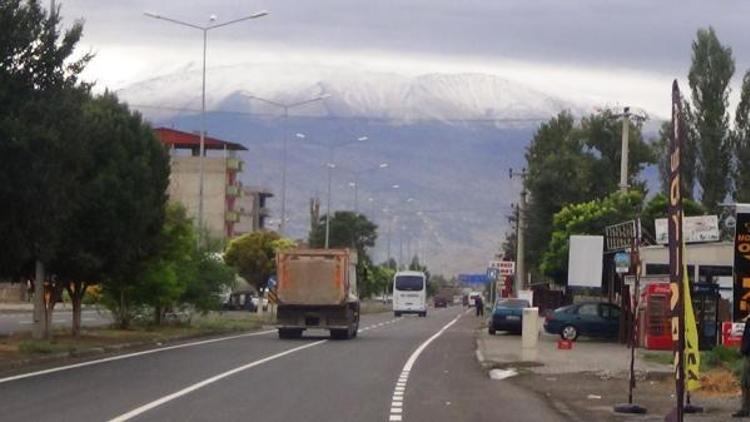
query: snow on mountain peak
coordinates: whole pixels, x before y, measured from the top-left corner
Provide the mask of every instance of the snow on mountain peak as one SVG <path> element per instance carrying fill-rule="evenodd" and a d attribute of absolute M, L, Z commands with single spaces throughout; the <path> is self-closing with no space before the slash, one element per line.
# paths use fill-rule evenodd
<path fill-rule="evenodd" d="M 471 73 L 449 74 L 432 73 L 413 76 L 321 66 L 311 66 L 303 68 L 271 64 L 243 64 L 209 69 L 207 77 L 207 108 L 214 111 L 237 111 L 261 114 L 278 114 L 274 107 L 252 99 L 248 95 L 261 97 L 280 102 L 292 103 L 325 93 L 331 95 L 320 105 L 311 105 L 292 110 L 291 114 L 302 116 L 325 116 L 378 118 L 404 122 L 429 119 L 448 122 L 458 120 L 502 120 L 547 118 L 564 109 L 580 109 L 576 105 L 548 95 L 521 84 L 492 75 Z M 200 72 L 194 67 L 187 67 L 176 72 L 130 85 L 119 91 L 120 96 L 137 108 L 144 108 L 147 114 L 154 114 L 161 118 L 180 113 L 175 109 L 198 109 L 200 102 Z"/>

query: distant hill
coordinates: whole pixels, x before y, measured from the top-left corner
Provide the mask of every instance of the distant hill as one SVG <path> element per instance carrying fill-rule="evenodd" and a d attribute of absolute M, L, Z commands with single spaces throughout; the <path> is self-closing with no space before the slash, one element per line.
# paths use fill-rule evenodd
<path fill-rule="evenodd" d="M 279 218 L 283 126 L 279 110 L 248 97 L 254 95 L 278 101 L 295 102 L 324 93 L 331 95 L 325 100 L 293 110 L 287 126 L 290 134 L 288 170 L 288 211 L 290 235 L 304 238 L 309 224 L 308 198 L 319 195 L 324 213 L 327 181 L 323 163 L 330 159 L 328 149 L 320 146 L 354 142 L 333 152 L 333 161 L 336 165 L 332 199 L 333 209 L 354 209 L 354 192 L 348 184 L 354 177 L 346 170 L 362 170 L 386 161 L 390 167 L 360 176 L 359 209 L 375 220 L 381 227 L 375 258 L 379 261 L 385 259 L 388 220 L 394 222 L 391 232 L 391 255 L 406 260 L 415 252 L 436 272 L 451 273 L 481 271 L 498 247 L 507 227 L 506 216 L 519 195 L 520 181 L 508 179 L 508 167 L 522 168 L 524 150 L 539 123 L 566 108 L 580 115 L 585 108 L 495 76 L 479 74 L 430 74 L 411 76 L 315 66 L 292 71 L 273 65 L 248 64 L 208 70 L 208 125 L 209 134 L 244 144 L 247 148 L 244 183 L 269 187 L 277 194 L 270 204 Z M 190 67 L 168 75 L 136 83 L 118 92 L 120 96 L 158 125 L 172 126 L 184 130 L 199 130 L 200 74 Z M 306 134 L 304 139 L 294 136 L 296 132 Z M 368 141 L 355 141 L 366 134 Z"/>

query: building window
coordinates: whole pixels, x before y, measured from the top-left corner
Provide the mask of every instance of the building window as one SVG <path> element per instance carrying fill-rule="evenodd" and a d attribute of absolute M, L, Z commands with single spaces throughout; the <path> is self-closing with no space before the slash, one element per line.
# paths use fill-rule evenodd
<path fill-rule="evenodd" d="M 733 271 L 731 266 L 713 266 L 709 265 L 703 266 L 703 265 L 699 267 L 699 282 L 704 283 L 715 283 L 717 282 L 716 278 L 723 276 L 733 276 Z"/>

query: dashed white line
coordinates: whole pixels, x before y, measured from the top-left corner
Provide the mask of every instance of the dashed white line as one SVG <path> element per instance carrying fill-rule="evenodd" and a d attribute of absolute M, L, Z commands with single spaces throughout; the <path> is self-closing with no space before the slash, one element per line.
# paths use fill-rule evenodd
<path fill-rule="evenodd" d="M 391 403 L 388 421 L 393 422 L 398 422 L 403 420 L 404 416 L 404 396 L 406 389 L 410 372 L 413 366 L 421 354 L 429 344 L 441 335 L 449 328 L 457 322 L 461 315 L 461 313 L 424 342 L 415 350 L 404 365 L 396 383 Z"/>

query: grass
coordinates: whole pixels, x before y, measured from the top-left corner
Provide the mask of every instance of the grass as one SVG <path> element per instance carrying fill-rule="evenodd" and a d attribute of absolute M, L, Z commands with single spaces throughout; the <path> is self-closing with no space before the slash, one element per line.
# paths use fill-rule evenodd
<path fill-rule="evenodd" d="M 643 352 L 642 358 L 646 361 L 659 364 L 669 365 L 673 365 L 673 355 L 668 352 L 661 353 L 657 352 Z"/>
<path fill-rule="evenodd" d="M 66 353 L 71 354 L 100 351 L 107 347 L 137 344 L 161 343 L 194 337 L 213 335 L 259 329 L 265 324 L 273 323 L 269 316 L 260 317 L 256 314 L 245 312 L 227 312 L 193 316 L 191 323 L 173 323 L 156 326 L 151 324 L 137 325 L 125 330 L 111 327 L 84 329 L 79 337 L 74 337 L 66 330 L 57 330 L 50 340 L 33 340 L 29 333 L 17 334 L 10 336 L 0 337 L 0 363 L 31 357 Z"/>

